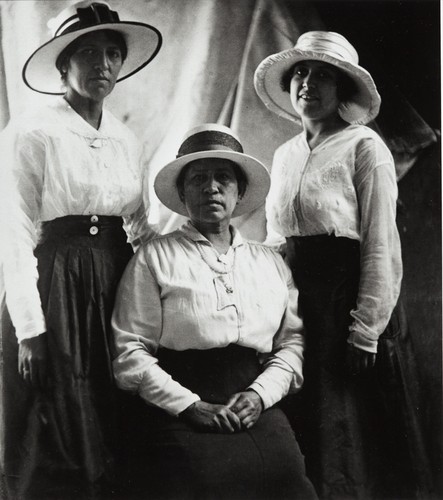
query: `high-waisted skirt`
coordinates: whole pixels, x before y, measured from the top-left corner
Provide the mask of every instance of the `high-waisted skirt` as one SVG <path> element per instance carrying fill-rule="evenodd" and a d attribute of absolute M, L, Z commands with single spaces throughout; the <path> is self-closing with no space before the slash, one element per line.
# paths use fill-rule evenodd
<path fill-rule="evenodd" d="M 139 408 L 128 413 L 135 417 L 132 439 L 127 435 L 132 447 L 126 455 L 133 458 L 129 465 L 135 493 L 127 498 L 226 500 L 289 499 L 309 500 L 316 497 L 313 487 L 305 475 L 304 461 L 289 423 L 283 412 L 275 407 L 264 411 L 253 428 L 231 434 L 219 434 L 197 431 L 179 418 L 170 416 L 160 409 L 149 407 L 138 396 L 134 396 L 134 403 Z M 232 394 L 245 390 L 262 370 L 254 350 L 234 345 L 219 349 L 178 351 L 163 349 L 158 350 L 159 365 L 176 380 L 197 394 L 206 402 L 224 404 Z"/>
<path fill-rule="evenodd" d="M 49 377 L 47 389 L 36 391 L 27 386 L 17 373 L 17 340 L 8 315 L 4 313 L 2 322 L 4 358 L 3 387 L 4 433 L 4 466 L 11 499 L 75 499 L 92 498 L 99 495 L 102 487 L 112 475 L 117 420 L 116 407 L 117 394 L 114 385 L 111 363 L 110 324 L 116 288 L 123 271 L 132 254 L 132 248 L 127 242 L 121 218 L 108 216 L 67 216 L 42 224 L 41 242 L 34 251 L 38 261 L 39 280 L 38 285 L 47 327 L 47 336 Z"/>
<path fill-rule="evenodd" d="M 307 472 L 321 498 L 350 499 L 406 499 L 426 497 L 430 484 L 420 422 L 418 390 L 414 356 L 410 345 L 404 313 L 399 306 L 395 309 L 388 327 L 379 340 L 375 368 L 359 376 L 348 376 L 345 365 L 345 356 L 350 325 L 353 319 L 349 313 L 356 305 L 360 272 L 360 259 L 359 242 L 341 237 L 321 236 L 287 238 L 287 255 L 299 294 L 299 304 L 306 331 L 306 344 L 304 370 L 304 385 L 300 393 L 292 400 L 288 411 L 297 432 L 306 461 Z"/>

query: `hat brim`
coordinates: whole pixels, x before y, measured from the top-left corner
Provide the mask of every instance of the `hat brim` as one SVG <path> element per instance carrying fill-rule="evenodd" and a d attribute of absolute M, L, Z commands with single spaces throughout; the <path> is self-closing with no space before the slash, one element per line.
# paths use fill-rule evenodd
<path fill-rule="evenodd" d="M 184 203 L 180 199 L 176 185 L 177 179 L 181 171 L 186 165 L 195 160 L 205 158 L 221 158 L 230 160 L 238 165 L 247 177 L 247 187 L 243 197 L 238 203 L 231 216 L 236 217 L 252 211 L 263 205 L 270 188 L 270 176 L 265 166 L 260 162 L 251 156 L 241 153 L 222 150 L 212 150 L 193 153 L 178 158 L 168 164 L 159 171 L 154 182 L 154 189 L 157 196 L 164 205 L 174 212 L 185 216 L 189 216 L 188 212 Z"/>
<path fill-rule="evenodd" d="M 102 24 L 78 30 L 52 39 L 37 49 L 28 59 L 23 67 L 22 76 L 26 85 L 36 92 L 53 95 L 60 95 L 64 93 L 59 72 L 55 65 L 57 57 L 67 46 L 80 36 L 92 32 L 104 30 L 113 30 L 121 33 L 125 40 L 128 52 L 117 80 L 119 82 L 131 76 L 140 70 L 153 60 L 161 48 L 162 40 L 161 33 L 154 27 L 144 23 L 126 21 L 124 22 Z"/>
<path fill-rule="evenodd" d="M 339 68 L 355 82 L 357 90 L 351 101 L 342 103 L 339 110 L 340 115 L 346 122 L 353 123 L 366 124 L 375 118 L 379 111 L 381 100 L 371 75 L 362 67 L 340 59 L 332 57 L 323 53 L 312 51 L 304 51 L 292 48 L 270 56 L 263 60 L 257 68 L 254 77 L 254 83 L 257 93 L 267 108 L 278 115 L 295 122 L 300 123 L 300 118 L 295 112 L 290 99 L 290 93 L 282 89 L 281 80 L 284 74 L 296 63 L 305 60 L 313 60 L 325 62 Z"/>

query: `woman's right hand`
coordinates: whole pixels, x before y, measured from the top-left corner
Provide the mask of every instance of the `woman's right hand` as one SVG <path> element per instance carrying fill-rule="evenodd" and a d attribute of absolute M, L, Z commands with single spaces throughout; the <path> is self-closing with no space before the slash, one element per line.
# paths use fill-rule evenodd
<path fill-rule="evenodd" d="M 240 431 L 242 427 L 241 421 L 237 415 L 225 405 L 207 403 L 203 401 L 197 401 L 184 410 L 180 415 L 184 420 L 193 426 L 202 431 L 218 433 L 232 433 Z"/>
<path fill-rule="evenodd" d="M 18 370 L 24 381 L 32 386 L 33 388 L 40 389 L 45 387 L 47 380 L 47 345 L 46 332 L 36 337 L 22 340 L 19 345 L 18 358 Z"/>

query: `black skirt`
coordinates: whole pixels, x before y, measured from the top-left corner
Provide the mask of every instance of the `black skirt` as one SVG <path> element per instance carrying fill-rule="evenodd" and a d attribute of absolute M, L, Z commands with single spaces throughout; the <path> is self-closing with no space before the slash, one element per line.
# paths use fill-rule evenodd
<path fill-rule="evenodd" d="M 324 235 L 287 238 L 288 258 L 299 294 L 300 311 L 306 328 L 306 343 L 304 373 L 305 381 L 302 390 L 292 403 L 289 413 L 298 433 L 301 446 L 306 458 L 307 472 L 321 498 L 350 499 L 427 498 L 430 482 L 419 414 L 417 377 L 414 357 L 408 337 L 405 315 L 400 306 L 395 309 L 388 327 L 379 339 L 375 368 L 359 376 L 349 376 L 344 363 L 350 324 L 353 320 L 349 312 L 355 308 L 359 284 L 360 266 L 359 242 L 345 238 Z"/>
<path fill-rule="evenodd" d="M 137 396 L 129 413 L 135 420 L 132 426 L 133 435 L 127 434 L 129 448 L 125 455 L 131 458 L 127 464 L 129 472 L 127 493 L 132 488 L 129 498 L 225 500 L 292 499 L 307 500 L 317 498 L 312 485 L 306 478 L 304 461 L 287 418 L 281 410 L 274 407 L 263 412 L 255 425 L 250 429 L 231 434 L 218 434 L 197 431 L 177 417 L 173 417 L 158 408 L 149 407 Z M 199 395 L 206 402 L 225 404 L 232 394 L 245 390 L 262 370 L 254 350 L 234 345 L 225 348 L 204 350 L 173 351 L 161 348 L 158 353 L 159 364 L 177 381 Z"/>
<path fill-rule="evenodd" d="M 113 473 L 113 455 L 116 448 L 117 398 L 111 365 L 110 322 L 116 289 L 122 273 L 132 253 L 119 217 L 66 216 L 43 224 L 41 242 L 36 249 L 39 277 L 38 285 L 47 327 L 49 383 L 45 390 L 35 391 L 24 384 L 17 372 L 17 341 L 8 316 L 4 310 L 2 326 L 4 357 L 3 385 L 4 435 L 4 467 L 12 498 L 65 499 L 94 498 Z"/>

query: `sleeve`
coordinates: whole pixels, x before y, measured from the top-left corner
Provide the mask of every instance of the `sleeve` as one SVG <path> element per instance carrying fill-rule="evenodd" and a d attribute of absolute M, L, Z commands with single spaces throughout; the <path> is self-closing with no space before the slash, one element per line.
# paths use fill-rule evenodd
<path fill-rule="evenodd" d="M 150 240 L 158 234 L 158 229 L 148 223 L 149 209 L 148 169 L 145 166 L 142 153 L 142 149 L 137 139 L 133 137 L 129 141 L 136 152 L 136 160 L 139 166 L 140 175 L 142 184 L 142 192 L 141 203 L 135 212 L 129 216 L 123 218 L 124 222 L 123 226 L 128 236 L 128 241 L 132 246 L 135 251 L 140 245 Z"/>
<path fill-rule="evenodd" d="M 281 166 L 282 146 L 275 151 L 271 172 L 271 184 L 269 192 L 266 199 L 265 209 L 266 211 L 266 226 L 267 234 L 265 244 L 273 248 L 282 253 L 284 253 L 286 241 L 284 236 L 282 234 L 282 228 L 279 223 L 278 211 L 279 207 L 282 210 L 286 207 L 280 207 L 280 206 L 284 201 L 281 195 L 281 188 L 283 172 L 282 171 Z"/>
<path fill-rule="evenodd" d="M 36 226 L 39 219 L 46 157 L 46 143 L 43 133 L 39 131 L 24 132 L 10 126 L 1 134 L 0 143 L 3 159 L 1 179 L 3 195 L 0 200 L 0 220 L 3 238 L 2 249 L 3 269 L 6 303 L 19 341 L 37 336 L 46 331 L 45 321 L 37 285 L 38 280 L 37 261 L 34 255 L 34 250 L 37 244 Z"/>
<path fill-rule="evenodd" d="M 393 159 L 389 151 L 384 144 L 379 144 L 375 141 L 368 141 L 359 150 L 356 159 L 356 172 L 355 181 L 360 211 L 360 282 L 356 308 L 350 312 L 354 320 L 351 326 L 348 342 L 365 351 L 377 353 L 377 339 L 387 326 L 400 292 L 402 273 L 401 247 L 396 222 L 396 209 L 397 189 Z"/>
<path fill-rule="evenodd" d="M 249 387 L 260 395 L 265 409 L 274 405 L 290 392 L 297 392 L 302 387 L 303 381 L 303 353 L 305 344 L 303 323 L 298 313 L 298 291 L 295 287 L 289 268 L 284 265 L 288 289 L 288 300 L 285 312 L 279 330 L 274 336 L 272 353 L 266 357 L 264 364 L 264 370 Z"/>
<path fill-rule="evenodd" d="M 120 388 L 134 393 L 138 393 L 145 402 L 159 407 L 173 415 L 177 415 L 193 403 L 199 400 L 198 396 L 176 382 L 158 364 L 158 360 L 155 356 L 158 348 L 162 332 L 162 306 L 159 286 L 147 263 L 146 255 L 147 249 L 144 245 L 135 254 L 124 273 L 118 289 L 112 320 L 116 357 L 113 362 L 113 368 L 117 383 Z"/>

